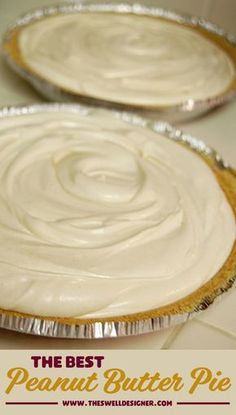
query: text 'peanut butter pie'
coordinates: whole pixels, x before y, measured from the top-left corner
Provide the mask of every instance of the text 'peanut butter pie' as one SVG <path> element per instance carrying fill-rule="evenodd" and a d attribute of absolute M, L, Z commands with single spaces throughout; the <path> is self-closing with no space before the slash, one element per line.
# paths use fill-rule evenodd
<path fill-rule="evenodd" d="M 18 64 L 25 70 L 34 74 L 67 92 L 84 97 L 146 109 L 161 108 L 181 104 L 190 100 L 205 100 L 220 96 L 236 84 L 236 73 L 235 69 L 236 53 L 234 47 L 234 58 L 229 51 L 229 44 L 219 44 L 220 40 L 217 36 L 203 31 L 199 28 L 183 25 L 179 23 L 158 17 L 128 13 L 111 13 L 101 12 L 61 13 L 43 16 L 15 30 L 13 37 L 6 45 Z"/>
<path fill-rule="evenodd" d="M 209 291 L 214 289 L 214 282 L 225 277 L 225 270 L 229 269 L 235 242 L 235 188 L 224 171 L 215 174 L 214 169 L 200 156 L 185 146 L 177 143 L 150 129 L 128 123 L 113 114 L 101 110 L 75 111 L 42 111 L 0 118 L 0 309 L 43 317 L 76 319 L 111 318 L 154 310 L 171 304 L 184 308 L 186 296 L 192 295 L 191 301 L 202 295 L 202 287 Z"/>

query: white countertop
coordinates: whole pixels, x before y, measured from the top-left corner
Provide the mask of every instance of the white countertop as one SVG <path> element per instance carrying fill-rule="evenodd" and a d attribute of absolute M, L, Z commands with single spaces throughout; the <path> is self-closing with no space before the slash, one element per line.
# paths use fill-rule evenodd
<path fill-rule="evenodd" d="M 223 299 L 220 303 L 211 307 L 189 323 L 168 330 L 164 330 L 158 333 L 150 334 L 137 337 L 91 341 L 67 340 L 41 338 L 0 330 L 0 349 L 25 349 L 29 348 L 42 349 L 106 349 L 203 349 L 236 349 L 236 290 L 232 289 Z M 236 166 L 236 100 L 231 103 L 208 114 L 201 118 L 181 125 L 182 129 L 203 140 L 209 145 L 215 148 L 231 165 Z M 43 102 L 42 98 L 28 85 L 10 70 L 0 57 L 0 105 L 10 105 Z M 11 22 L 21 13 L 30 8 L 45 4 L 52 4 L 54 1 L 36 0 L 12 1 L 0 0 L 0 36 Z"/>

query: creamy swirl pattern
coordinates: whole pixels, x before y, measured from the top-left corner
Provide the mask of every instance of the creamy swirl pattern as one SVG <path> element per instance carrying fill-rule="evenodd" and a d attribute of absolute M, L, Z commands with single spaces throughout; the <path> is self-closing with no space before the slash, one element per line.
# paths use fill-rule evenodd
<path fill-rule="evenodd" d="M 162 20 L 145 16 L 114 14 L 106 14 L 101 13 L 81 13 L 55 16 L 43 19 L 27 26 L 20 33 L 19 42 L 21 53 L 24 60 L 31 69 L 48 80 L 73 92 L 120 103 L 151 106 L 180 104 L 189 99 L 204 99 L 217 96 L 223 92 L 229 87 L 235 76 L 234 64 L 226 53 L 195 30 Z"/>
<path fill-rule="evenodd" d="M 86 316 L 95 317 L 121 315 L 151 309 L 177 300 L 198 288 L 215 274 L 229 255 L 235 238 L 235 220 L 230 206 L 209 167 L 197 155 L 183 147 L 145 128 L 131 125 L 99 110 L 93 110 L 89 114 L 65 113 L 42 113 L 0 119 L 0 126 L 0 308 L 15 310 L 43 316 Z"/>

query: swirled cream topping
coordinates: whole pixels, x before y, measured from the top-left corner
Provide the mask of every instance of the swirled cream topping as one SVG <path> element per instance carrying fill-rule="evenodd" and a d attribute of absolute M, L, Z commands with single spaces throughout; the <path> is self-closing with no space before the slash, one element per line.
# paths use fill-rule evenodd
<path fill-rule="evenodd" d="M 91 317 L 115 316 L 147 310 L 173 302 L 196 290 L 212 277 L 220 268 L 230 253 L 235 237 L 235 221 L 231 208 L 212 171 L 199 156 L 182 146 L 144 127 L 131 125 L 107 113 L 96 110 L 85 114 L 64 112 L 56 113 L 38 113 L 22 116 L 8 117 L 0 119 L 0 308 L 44 316 Z"/>
<path fill-rule="evenodd" d="M 217 96 L 223 92 L 229 87 L 235 76 L 235 69 L 230 57 L 215 44 L 193 29 L 160 19 L 145 16 L 105 13 L 80 13 L 64 15 L 58 15 L 43 19 L 27 26 L 20 31 L 19 44 L 23 59 L 30 68 L 44 78 L 55 84 L 75 93 L 120 103 L 151 106 L 180 104 L 189 99 L 204 99 Z"/>

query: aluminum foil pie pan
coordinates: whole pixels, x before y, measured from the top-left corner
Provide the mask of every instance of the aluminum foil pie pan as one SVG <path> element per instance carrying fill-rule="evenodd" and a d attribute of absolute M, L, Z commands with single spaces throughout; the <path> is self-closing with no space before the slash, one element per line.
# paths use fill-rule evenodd
<path fill-rule="evenodd" d="M 236 66 L 236 37 L 227 34 L 224 30 L 209 22 L 198 17 L 183 15 L 173 11 L 159 8 L 153 6 L 153 2 L 147 1 L 143 4 L 142 3 L 125 2 L 84 0 L 74 3 L 69 3 L 62 5 L 41 8 L 26 14 L 18 19 L 8 30 L 5 34 L 3 40 L 3 55 L 12 69 L 31 84 L 38 92 L 48 99 L 57 102 L 75 102 L 88 105 L 93 105 L 120 110 L 139 113 L 145 116 L 174 121 L 182 120 L 198 116 L 210 110 L 231 100 L 236 94 L 236 76 L 230 87 L 218 96 L 201 100 L 190 99 L 177 105 L 148 107 L 149 106 L 123 104 L 90 96 L 83 94 L 74 93 L 47 80 L 43 77 L 31 70 L 22 59 L 19 50 L 17 39 L 17 34 L 22 27 L 46 17 L 61 14 L 89 12 L 108 12 L 141 15 L 157 17 L 161 18 L 187 26 L 194 28 L 213 41 L 229 55 Z"/>
<path fill-rule="evenodd" d="M 136 335 L 157 331 L 166 328 L 185 322 L 207 308 L 233 286 L 236 280 L 236 241 L 232 251 L 221 270 L 209 281 L 202 287 L 186 297 L 172 304 L 157 309 L 130 315 L 89 320 L 70 318 L 43 317 L 24 314 L 10 310 L 0 310 L 0 327 L 18 332 L 51 337 L 66 338 L 92 339 Z M 163 121 L 154 121 L 131 113 L 114 110 L 110 112 L 113 117 L 118 118 L 131 125 L 137 125 L 158 133 L 191 149 L 205 159 L 216 175 L 220 184 L 222 185 L 236 217 L 236 171 L 229 166 L 214 150 L 210 148 L 202 141 L 185 133 Z M 35 105 L 16 107 L 3 107 L 0 111 L 0 118 L 25 115 L 43 112 L 71 112 L 86 115 L 94 110 L 90 106 L 71 104 L 35 104 Z"/>

